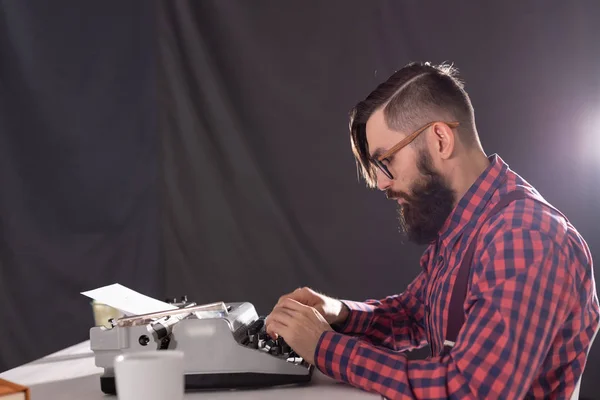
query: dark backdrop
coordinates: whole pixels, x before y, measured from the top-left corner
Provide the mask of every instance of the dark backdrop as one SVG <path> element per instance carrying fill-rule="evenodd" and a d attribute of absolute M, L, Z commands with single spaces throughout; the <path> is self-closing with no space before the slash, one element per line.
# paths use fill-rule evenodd
<path fill-rule="evenodd" d="M 496 153 L 568 215 L 587 240 L 596 258 L 600 260 L 600 235 L 596 206 L 600 200 L 600 164 L 591 148 L 600 146 L 600 54 L 598 50 L 600 2 L 545 2 L 331 1 L 216 1 L 159 3 L 159 127 L 162 144 L 162 226 L 167 289 L 172 296 L 186 294 L 199 301 L 252 301 L 261 313 L 267 313 L 279 295 L 305 284 L 335 296 L 360 299 L 401 292 L 417 273 L 422 248 L 400 242 L 395 207 L 381 193 L 366 190 L 357 179 L 347 130 L 349 109 L 396 69 L 412 60 L 451 61 L 461 70 L 474 103 L 481 138 L 487 153 Z M 582 394 L 598 398 L 600 387 L 591 377 L 600 375 L 600 345 L 595 344 L 583 383 Z"/>
<path fill-rule="evenodd" d="M 338 297 L 361 299 L 401 292 L 417 273 L 422 248 L 401 242 L 394 205 L 358 181 L 347 134 L 347 110 L 396 69 L 412 60 L 451 61 L 461 70 L 473 100 L 482 143 L 488 153 L 497 153 L 567 215 L 588 241 L 595 259 L 600 259 L 600 231 L 595 207 L 600 200 L 600 162 L 597 157 L 600 116 L 600 54 L 598 50 L 600 3 L 594 1 L 485 2 L 343 1 L 107 1 L 101 2 L 0 0 L 0 309 L 0 371 L 85 339 L 93 321 L 88 301 L 78 292 L 117 281 L 154 297 L 187 295 L 195 301 L 253 301 L 260 313 L 267 313 L 280 294 L 306 284 Z M 582 395 L 599 399 L 600 345 L 594 345 L 582 386 Z"/>
<path fill-rule="evenodd" d="M 156 295 L 163 292 L 159 288 L 157 186 L 157 146 L 154 41 L 154 9 L 144 1 L 82 1 L 9 0 L 0 2 L 0 336 L 0 371 L 87 339 L 94 321 L 88 299 L 80 295 L 80 291 L 116 282 Z"/>

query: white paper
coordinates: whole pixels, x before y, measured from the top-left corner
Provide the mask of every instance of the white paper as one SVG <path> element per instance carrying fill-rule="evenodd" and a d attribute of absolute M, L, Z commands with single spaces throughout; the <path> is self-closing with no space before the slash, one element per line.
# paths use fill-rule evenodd
<path fill-rule="evenodd" d="M 81 293 L 81 294 L 119 310 L 129 316 L 177 309 L 177 307 L 167 303 L 151 298 L 121 285 L 117 283 Z"/>

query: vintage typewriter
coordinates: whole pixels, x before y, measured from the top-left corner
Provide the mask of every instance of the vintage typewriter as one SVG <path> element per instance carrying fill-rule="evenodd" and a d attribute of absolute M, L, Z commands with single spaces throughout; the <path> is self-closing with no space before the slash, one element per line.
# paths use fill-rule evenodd
<path fill-rule="evenodd" d="M 98 326 L 90 329 L 90 347 L 94 353 L 96 366 L 104 368 L 104 373 L 100 378 L 101 390 L 107 394 L 116 394 L 113 364 L 115 357 L 123 353 L 130 352 L 182 350 L 184 354 L 186 391 L 209 389 L 235 389 L 306 383 L 311 380 L 313 368 L 294 352 L 282 338 L 274 339 L 265 332 L 264 317 L 259 317 L 252 303 L 216 303 L 198 306 L 184 298 L 177 304 L 177 309 L 155 313 L 125 317 L 110 321 L 112 327 Z"/>

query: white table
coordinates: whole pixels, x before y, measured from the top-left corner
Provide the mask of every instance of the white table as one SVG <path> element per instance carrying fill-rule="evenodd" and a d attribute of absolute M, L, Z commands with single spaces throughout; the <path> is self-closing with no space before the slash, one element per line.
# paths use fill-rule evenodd
<path fill-rule="evenodd" d="M 30 387 L 32 400 L 75 400 L 116 399 L 116 397 L 104 395 L 101 391 L 99 378 L 102 369 L 95 366 L 93 353 L 90 349 L 88 340 L 35 361 L 0 374 L 2 378 Z M 251 390 L 234 390 L 199 392 L 193 392 L 185 394 L 185 399 L 200 399 L 204 400 L 213 399 L 223 400 L 238 399 L 259 399 L 264 400 L 279 399 L 342 399 L 346 400 L 363 399 L 380 399 L 379 395 L 372 394 L 335 381 L 324 375 L 315 369 L 311 383 L 307 385 Z"/>

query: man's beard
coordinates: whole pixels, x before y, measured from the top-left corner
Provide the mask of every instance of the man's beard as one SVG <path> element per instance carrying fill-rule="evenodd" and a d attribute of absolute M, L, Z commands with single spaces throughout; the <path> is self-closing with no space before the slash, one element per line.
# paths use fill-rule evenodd
<path fill-rule="evenodd" d="M 411 195 L 401 192 L 395 192 L 389 189 L 386 193 L 388 198 L 402 198 L 407 202 L 399 208 L 399 217 L 401 229 L 410 241 L 420 245 L 428 244 L 436 240 L 441 229 L 454 207 L 455 194 L 440 174 L 433 170 L 431 159 L 428 153 L 420 151 L 417 167 L 424 178 L 412 186 Z"/>

